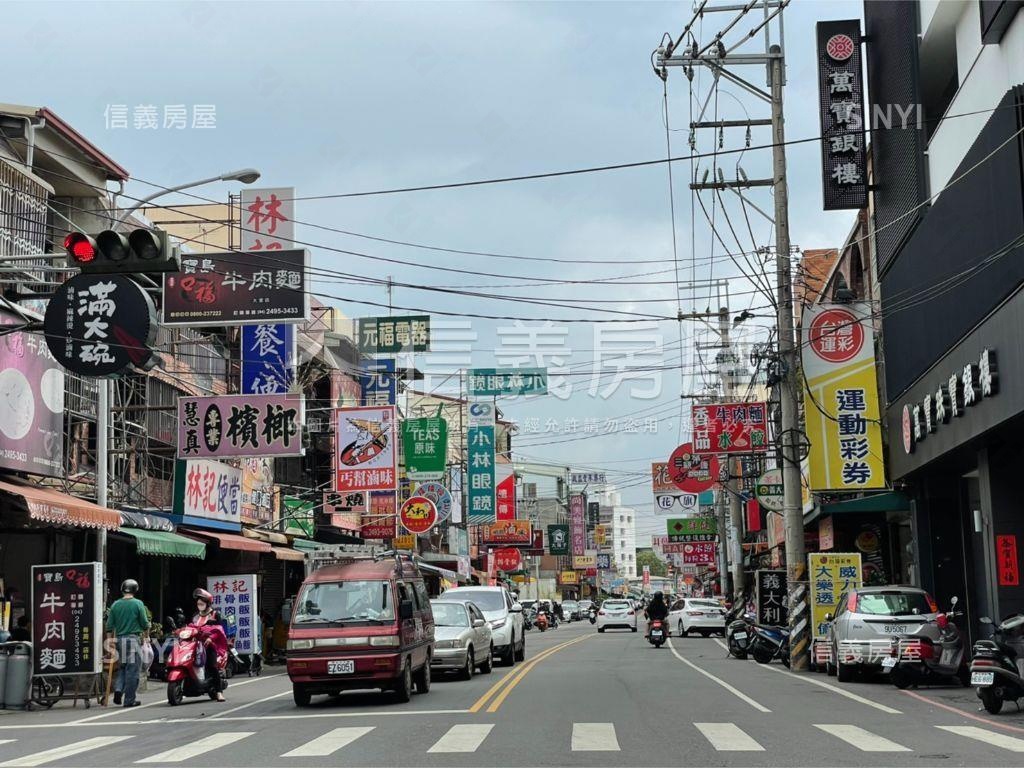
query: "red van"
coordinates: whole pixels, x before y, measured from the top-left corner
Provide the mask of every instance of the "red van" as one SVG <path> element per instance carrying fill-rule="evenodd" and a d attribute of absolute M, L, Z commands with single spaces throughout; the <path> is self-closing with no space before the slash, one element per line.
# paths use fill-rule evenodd
<path fill-rule="evenodd" d="M 421 574 L 412 559 L 388 557 L 384 559 L 360 559 L 318 569 L 305 579 L 295 601 L 287 640 L 287 670 L 293 685 L 293 695 L 296 706 L 308 706 L 313 694 L 338 694 L 344 690 L 376 688 L 395 692 L 399 701 L 409 701 L 414 683 L 419 694 L 430 689 L 430 665 L 434 643 L 434 621 L 428 596 Z"/>

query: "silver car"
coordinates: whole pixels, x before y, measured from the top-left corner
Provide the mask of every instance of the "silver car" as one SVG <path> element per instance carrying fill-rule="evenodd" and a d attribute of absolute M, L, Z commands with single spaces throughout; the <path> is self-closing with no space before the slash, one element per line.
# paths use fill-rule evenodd
<path fill-rule="evenodd" d="M 431 604 L 435 625 L 434 654 L 431 658 L 431 669 L 439 671 L 457 671 L 462 679 L 471 679 L 477 667 L 483 673 L 489 673 L 492 668 L 493 643 L 491 626 L 474 603 L 457 601 L 432 600 Z"/>
<path fill-rule="evenodd" d="M 835 615 L 827 614 L 830 657 L 827 668 L 829 675 L 838 675 L 838 679 L 843 682 L 852 680 L 857 671 L 876 671 L 881 668 L 884 659 L 890 656 L 891 638 L 905 635 L 918 635 L 937 640 L 938 634 L 936 619 L 938 608 L 931 596 L 921 588 L 902 586 L 857 588 L 841 594 Z"/>

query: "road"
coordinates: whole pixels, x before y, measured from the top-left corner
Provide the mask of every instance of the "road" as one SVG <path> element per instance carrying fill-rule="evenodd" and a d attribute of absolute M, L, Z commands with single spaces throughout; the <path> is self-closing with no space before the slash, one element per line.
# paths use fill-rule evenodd
<path fill-rule="evenodd" d="M 701 765 L 741 766 L 921 766 L 1007 766 L 1024 762 L 1024 715 L 1009 711 L 996 718 L 979 712 L 969 693 L 938 689 L 906 693 L 878 683 L 839 684 L 823 675 L 792 675 L 777 664 L 767 667 L 728 658 L 716 638 L 672 638 L 668 647 L 653 649 L 640 633 L 597 632 L 586 622 L 528 635 L 527 662 L 467 681 L 435 680 L 432 690 L 403 706 L 377 694 L 350 693 L 338 700 L 321 697 L 309 709 L 295 709 L 287 677 L 275 666 L 260 678 L 234 678 L 223 704 L 198 699 L 172 710 L 158 686 L 141 695 L 146 705 L 133 710 L 59 707 L 49 711 L 7 713 L 0 717 L 0 766 L 116 766 L 120 765 L 259 766 L 678 766 Z"/>

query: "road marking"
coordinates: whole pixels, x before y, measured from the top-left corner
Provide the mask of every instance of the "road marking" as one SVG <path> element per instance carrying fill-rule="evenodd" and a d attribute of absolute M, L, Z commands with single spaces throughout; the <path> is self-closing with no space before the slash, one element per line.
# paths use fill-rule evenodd
<path fill-rule="evenodd" d="M 132 736 L 104 736 L 102 737 L 94 737 L 77 743 L 35 753 L 9 761 L 0 764 L 4 768 L 24 767 L 29 768 L 53 761 L 101 748 L 132 738 Z"/>
<path fill-rule="evenodd" d="M 849 699 L 873 708 L 888 714 L 903 714 L 901 711 L 860 696 L 844 689 L 813 678 L 810 673 L 798 675 L 783 669 L 776 668 L 769 664 L 757 664 L 758 667 L 789 676 L 795 679 L 821 687 Z"/>
<path fill-rule="evenodd" d="M 452 726 L 427 752 L 432 753 L 471 753 L 477 750 L 493 728 L 493 724 L 462 724 Z"/>
<path fill-rule="evenodd" d="M 1024 740 L 973 726 L 936 726 L 937 728 L 991 745 L 1019 753 L 1024 751 Z"/>
<path fill-rule="evenodd" d="M 510 681 L 507 686 L 502 689 L 487 708 L 488 713 L 496 712 L 510 693 L 525 677 L 538 664 L 558 651 L 587 639 L 594 635 L 585 635 L 562 644 L 546 651 L 524 665 L 522 669 Z"/>
<path fill-rule="evenodd" d="M 219 712 L 207 719 L 218 719 L 249 707 L 264 703 L 271 700 L 292 695 L 292 690 L 290 690 L 278 693 Z"/>
<path fill-rule="evenodd" d="M 135 761 L 136 764 L 182 762 L 214 750 L 234 743 L 253 735 L 256 732 L 229 732 L 227 733 L 219 733 L 197 740 L 185 745 L 162 752 L 152 756 Z"/>
<path fill-rule="evenodd" d="M 694 723 L 695 726 L 717 751 L 764 751 L 763 747 L 745 732 L 733 723 Z"/>
<path fill-rule="evenodd" d="M 899 744 L 857 726 L 842 724 L 815 724 L 814 727 L 832 735 L 865 752 L 908 752 L 912 750 Z"/>
<path fill-rule="evenodd" d="M 681 655 L 674 647 L 670 638 L 667 642 L 669 648 L 678 659 L 695 671 L 703 675 L 713 681 L 762 713 L 769 713 L 772 711 L 760 704 L 725 681 L 700 668 Z"/>
<path fill-rule="evenodd" d="M 476 712 L 480 710 L 492 696 L 496 694 L 501 688 L 521 671 L 513 667 L 483 694 L 469 709 L 470 712 Z M 549 653 L 556 650 L 561 646 L 557 645 L 547 649 L 531 659 L 531 661 L 539 659 Z"/>
<path fill-rule="evenodd" d="M 720 646 L 725 650 L 728 652 L 729 650 L 728 645 L 724 642 L 718 638 L 714 638 L 714 642 Z"/>
<path fill-rule="evenodd" d="M 941 708 L 965 718 L 971 719 L 989 726 L 1007 730 L 1019 733 L 1024 733 L 1024 728 L 1013 726 L 1002 722 L 981 717 L 954 706 L 948 705 L 911 691 L 903 690 L 902 693 L 912 697 L 930 705 Z"/>
<path fill-rule="evenodd" d="M 573 723 L 571 747 L 572 751 L 621 751 L 616 736 L 614 724 L 610 723 Z"/>
<path fill-rule="evenodd" d="M 372 731 L 374 727 L 344 727 L 334 729 L 302 745 L 283 754 L 282 757 L 321 757 L 330 755 Z"/>

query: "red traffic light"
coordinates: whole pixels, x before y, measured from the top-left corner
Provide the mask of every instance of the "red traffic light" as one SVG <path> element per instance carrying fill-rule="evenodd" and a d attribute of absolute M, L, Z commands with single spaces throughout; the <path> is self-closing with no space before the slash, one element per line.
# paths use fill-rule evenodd
<path fill-rule="evenodd" d="M 88 235 L 81 233 L 69 233 L 64 240 L 64 246 L 70 258 L 75 262 L 79 264 L 88 264 L 94 262 L 97 256 L 97 246 L 95 241 Z"/>

